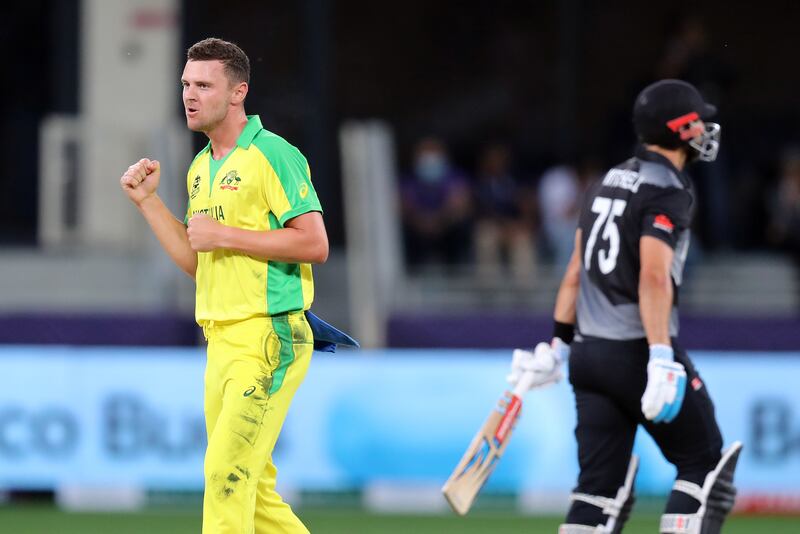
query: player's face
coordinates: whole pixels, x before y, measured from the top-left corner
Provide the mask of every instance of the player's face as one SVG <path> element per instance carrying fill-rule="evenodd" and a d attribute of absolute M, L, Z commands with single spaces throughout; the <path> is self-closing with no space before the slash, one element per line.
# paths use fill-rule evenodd
<path fill-rule="evenodd" d="M 205 61 L 190 61 L 186 63 L 181 80 L 183 87 L 183 101 L 188 128 L 193 131 L 208 132 L 212 130 L 224 120 L 230 107 L 233 89 L 224 71 L 224 66 L 222 62 L 217 60 Z"/>
<path fill-rule="evenodd" d="M 698 140 L 704 134 L 706 129 L 705 124 L 702 120 L 699 119 L 694 121 L 690 122 L 685 125 L 679 130 L 681 139 L 685 141 L 692 139 Z"/>

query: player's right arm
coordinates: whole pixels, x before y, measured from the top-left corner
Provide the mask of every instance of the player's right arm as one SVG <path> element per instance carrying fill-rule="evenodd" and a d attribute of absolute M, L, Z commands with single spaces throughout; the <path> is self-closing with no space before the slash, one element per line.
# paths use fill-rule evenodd
<path fill-rule="evenodd" d="M 190 245 L 186 228 L 182 221 L 175 218 L 156 193 L 160 179 L 160 165 L 158 161 L 145 158 L 130 166 L 120 179 L 121 187 L 143 216 L 151 228 L 161 245 L 176 265 L 188 275 L 194 279 L 197 267 L 197 255 Z"/>

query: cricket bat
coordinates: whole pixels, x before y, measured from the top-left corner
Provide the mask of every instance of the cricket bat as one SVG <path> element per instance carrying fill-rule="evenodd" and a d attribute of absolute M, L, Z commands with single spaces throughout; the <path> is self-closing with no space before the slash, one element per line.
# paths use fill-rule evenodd
<path fill-rule="evenodd" d="M 522 408 L 522 396 L 529 390 L 533 377 L 533 373 L 527 372 L 523 374 L 512 392 L 506 392 L 499 400 L 497 405 L 473 439 L 457 466 L 442 488 L 442 492 L 453 510 L 458 514 L 463 516 L 468 512 L 479 492 L 493 471 L 505 451 Z"/>

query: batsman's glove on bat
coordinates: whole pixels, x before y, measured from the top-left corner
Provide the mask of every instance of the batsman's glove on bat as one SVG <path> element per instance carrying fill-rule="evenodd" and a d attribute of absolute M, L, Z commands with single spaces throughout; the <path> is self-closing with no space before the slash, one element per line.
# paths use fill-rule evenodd
<path fill-rule="evenodd" d="M 512 387 L 517 385 L 523 373 L 533 373 L 530 389 L 542 387 L 560 381 L 563 375 L 562 368 L 569 355 L 569 346 L 558 338 L 554 338 L 550 345 L 541 341 L 535 348 L 533 352 L 521 349 L 514 349 L 512 358 L 511 372 L 507 375 L 506 380 Z"/>

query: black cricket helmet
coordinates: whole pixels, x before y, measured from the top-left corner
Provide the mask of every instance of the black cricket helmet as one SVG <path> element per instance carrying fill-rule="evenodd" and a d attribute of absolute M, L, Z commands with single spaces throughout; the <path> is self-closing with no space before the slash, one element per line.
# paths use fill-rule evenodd
<path fill-rule="evenodd" d="M 636 98 L 633 111 L 633 121 L 635 130 L 642 143 L 657 145 L 669 149 L 676 149 L 686 145 L 694 152 L 697 158 L 703 161 L 713 161 L 716 157 L 719 149 L 720 125 L 706 120 L 716 114 L 716 107 L 706 102 L 694 86 L 684 81 L 673 79 L 664 79 L 647 86 Z M 699 125 L 698 120 L 704 121 L 704 126 Z"/>

